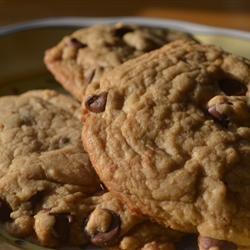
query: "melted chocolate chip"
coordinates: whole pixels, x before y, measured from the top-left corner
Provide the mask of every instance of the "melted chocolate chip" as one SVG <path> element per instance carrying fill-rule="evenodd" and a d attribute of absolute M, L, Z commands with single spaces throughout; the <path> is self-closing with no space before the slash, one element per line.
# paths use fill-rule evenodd
<path fill-rule="evenodd" d="M 107 192 L 108 192 L 107 188 L 105 187 L 103 183 L 102 182 L 99 186 L 99 187 L 95 193 L 92 195 L 96 196 L 100 196 Z"/>
<path fill-rule="evenodd" d="M 106 193 L 108 190 L 104 184 L 102 182 L 100 185 L 101 190 L 105 191 Z"/>
<path fill-rule="evenodd" d="M 125 27 L 125 26 L 123 27 L 119 27 L 114 30 L 114 35 L 117 37 L 122 38 L 125 34 L 133 31 L 133 29 L 129 27 Z"/>
<path fill-rule="evenodd" d="M 181 250 L 186 249 L 187 245 L 190 249 L 196 249 L 194 250 L 198 249 L 197 246 L 197 236 L 193 234 L 188 234 L 190 235 L 185 235 L 182 239 L 177 242 L 176 243 L 176 250 Z"/>
<path fill-rule="evenodd" d="M 247 89 L 246 85 L 239 81 L 235 79 L 231 78 L 222 78 L 224 79 L 220 79 L 218 83 L 220 88 L 226 95 L 231 96 L 242 96 L 246 94 L 247 90 Z"/>
<path fill-rule="evenodd" d="M 208 113 L 213 117 L 215 121 L 219 122 L 222 126 L 227 127 L 229 122 L 229 119 L 224 115 L 218 112 L 214 106 L 213 106 L 208 109 Z"/>
<path fill-rule="evenodd" d="M 227 241 L 214 239 L 212 238 L 207 237 L 203 237 L 199 236 L 198 241 L 199 245 L 199 249 L 202 250 L 208 250 L 212 248 L 215 248 L 221 250 L 237 250 L 237 246 L 233 243 Z"/>
<path fill-rule="evenodd" d="M 104 111 L 106 106 L 107 96 L 107 92 L 104 92 L 99 95 L 95 95 L 88 98 L 85 103 L 86 108 L 90 111 L 96 113 L 100 113 Z"/>
<path fill-rule="evenodd" d="M 74 217 L 71 215 L 67 215 L 68 222 L 70 223 L 70 224 L 74 222 Z"/>
<path fill-rule="evenodd" d="M 215 107 L 210 107 L 208 110 L 209 114 L 213 116 L 212 117 L 220 121 L 223 120 L 223 115 L 217 111 Z"/>
<path fill-rule="evenodd" d="M 0 198 L 0 222 L 5 222 L 9 220 L 10 220 L 10 215 L 12 211 L 10 207 L 5 201 Z"/>
<path fill-rule="evenodd" d="M 69 45 L 76 49 L 79 49 L 87 47 L 87 44 L 81 42 L 77 39 L 75 38 L 71 38 L 69 42 Z"/>
<path fill-rule="evenodd" d="M 70 142 L 70 139 L 67 137 L 62 137 L 61 139 L 60 137 L 58 144 L 59 144 L 59 148 L 62 148 L 63 147 Z"/>
<path fill-rule="evenodd" d="M 68 242 L 70 234 L 70 229 L 69 225 L 73 222 L 73 216 L 72 216 L 68 214 L 54 214 L 55 218 L 54 232 L 55 236 L 59 241 L 64 243 Z"/>
<path fill-rule="evenodd" d="M 89 84 L 91 83 L 95 75 L 96 71 L 96 69 L 92 69 L 94 70 L 90 70 L 92 71 L 87 75 L 85 79 L 86 79 L 86 83 Z"/>
<path fill-rule="evenodd" d="M 29 200 L 33 209 L 34 211 L 35 209 L 42 201 L 45 195 L 45 191 L 38 191 L 37 193 L 32 196 L 30 200 Z"/>
<path fill-rule="evenodd" d="M 107 210 L 112 216 L 112 223 L 111 223 L 107 232 L 97 232 L 92 236 L 91 236 L 90 240 L 94 245 L 102 247 L 109 246 L 116 244 L 117 241 L 119 237 L 121 225 L 121 221 L 120 216 L 113 212 L 114 211 Z"/>
<path fill-rule="evenodd" d="M 33 117 L 23 116 L 21 119 L 20 123 L 22 123 L 19 125 L 23 126 L 23 125 L 27 126 L 31 126 L 35 123 L 33 119 L 31 118 Z"/>

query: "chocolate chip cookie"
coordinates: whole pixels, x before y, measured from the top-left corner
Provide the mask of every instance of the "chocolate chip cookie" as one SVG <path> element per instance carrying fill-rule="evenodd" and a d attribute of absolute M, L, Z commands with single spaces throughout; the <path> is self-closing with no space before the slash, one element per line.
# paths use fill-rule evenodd
<path fill-rule="evenodd" d="M 200 234 L 199 242 L 201 250 L 214 249 L 236 249 L 236 245 L 250 247 L 250 165 L 249 161 L 250 153 L 250 63 L 247 59 L 239 58 L 211 45 L 202 45 L 186 40 L 179 40 L 154 51 L 131 60 L 117 67 L 102 78 L 99 89 L 91 96 L 85 100 L 83 138 L 84 145 L 97 172 L 101 179 L 109 189 L 118 194 L 131 206 L 159 222 L 174 229 L 186 232 L 196 232 Z"/>
<path fill-rule="evenodd" d="M 90 204 L 95 204 L 95 208 L 87 218 L 85 226 L 85 231 L 92 244 L 112 250 L 139 250 L 141 249 L 156 250 L 161 247 L 165 250 L 175 250 L 175 243 L 179 242 L 184 235 L 181 233 L 164 227 L 154 222 L 147 220 L 139 214 L 131 212 L 125 203 L 121 203 L 112 193 L 108 192 L 98 197 L 92 196 Z"/>
<path fill-rule="evenodd" d="M 98 88 L 100 78 L 104 73 L 130 59 L 138 56 L 146 52 L 153 50 L 162 46 L 166 43 L 184 37 L 191 38 L 191 36 L 181 32 L 173 31 L 166 29 L 145 27 L 133 25 L 126 25 L 119 23 L 115 25 L 101 25 L 82 29 L 75 32 L 71 35 L 66 37 L 56 46 L 46 52 L 45 59 L 45 64 L 59 82 L 75 97 L 81 101 L 86 91 L 90 92 Z"/>
<path fill-rule="evenodd" d="M 42 245 L 52 247 L 60 245 L 71 245 L 82 246 L 91 242 L 96 245 L 105 247 L 114 246 L 118 249 L 122 241 L 122 249 L 139 249 L 148 243 L 153 242 L 160 245 L 165 244 L 172 246 L 171 240 L 176 238 L 176 234 L 148 221 L 141 216 L 129 211 L 127 206 L 123 204 L 104 188 L 90 163 L 88 156 L 83 149 L 81 139 L 80 104 L 71 98 L 60 94 L 54 91 L 44 90 L 40 91 L 31 91 L 19 96 L 0 97 L 0 220 L 12 235 L 22 238 L 30 237 L 35 235 L 35 239 Z M 140 235 L 145 231 L 144 225 L 149 225 L 148 230 L 151 236 L 146 238 Z M 124 237 L 130 237 L 130 245 L 123 240 Z M 152 224 L 156 230 L 151 233 Z"/>
<path fill-rule="evenodd" d="M 92 168 L 87 155 L 82 149 L 80 131 L 82 127 L 79 118 L 79 104 L 71 98 L 59 94 L 53 91 L 32 91 L 20 96 L 9 96 L 0 98 L 0 197 L 1 222 L 5 222 L 8 231 L 17 236 L 24 237 L 31 235 L 35 231 L 42 244 L 52 246 L 57 245 L 59 238 L 69 234 L 65 226 L 58 226 L 59 233 L 50 231 L 48 225 L 66 225 L 71 214 L 76 213 L 85 198 L 97 190 L 99 180 Z M 86 205 L 81 210 L 90 211 Z M 47 224 L 46 228 L 42 228 L 42 224 Z"/>

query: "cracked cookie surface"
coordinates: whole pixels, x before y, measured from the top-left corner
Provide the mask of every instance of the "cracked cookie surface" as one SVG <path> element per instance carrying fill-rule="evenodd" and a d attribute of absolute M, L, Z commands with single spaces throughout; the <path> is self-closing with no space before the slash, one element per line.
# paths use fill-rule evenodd
<path fill-rule="evenodd" d="M 84 95 L 88 95 L 94 90 L 99 87 L 99 81 L 104 72 L 108 71 L 117 66 L 130 59 L 138 56 L 144 53 L 158 48 L 171 41 L 186 37 L 191 39 L 190 35 L 184 33 L 161 28 L 147 27 L 132 25 L 126 25 L 119 23 L 115 25 L 100 25 L 82 29 L 75 32 L 71 35 L 66 37 L 56 46 L 46 52 L 45 59 L 45 64 L 59 82 L 75 97 L 81 101 Z"/>
<path fill-rule="evenodd" d="M 79 213 L 80 205 L 86 197 L 96 191 L 99 184 L 99 179 L 93 170 L 87 155 L 83 150 L 81 143 L 80 131 L 82 127 L 79 118 L 79 104 L 71 98 L 57 93 L 53 91 L 31 91 L 20 96 L 9 96 L 0 98 L 0 189 L 1 211 L 7 211 L 5 217 L 1 220 L 6 222 L 6 226 L 9 232 L 20 237 L 25 237 L 31 235 L 35 229 L 38 236 L 46 234 L 48 237 L 41 237 L 41 242 L 46 245 L 57 245 L 60 234 L 54 237 L 48 226 L 44 233 L 39 228 L 42 223 L 55 224 L 56 222 L 54 214 L 65 214 L 58 220 L 67 225 L 66 213 Z M 86 214 L 89 209 L 87 206 L 81 208 Z M 44 213 L 43 220 L 39 214 L 43 211 Z M 61 234 L 67 234 L 67 232 L 61 232 Z"/>
<path fill-rule="evenodd" d="M 250 76 L 250 64 L 248 60 L 234 56 L 213 45 L 202 45 L 186 40 L 169 43 L 160 49 L 131 60 L 117 67 L 102 78 L 99 89 L 94 93 L 95 99 L 91 105 L 98 106 L 99 113 L 89 107 L 89 99 L 85 100 L 84 113 L 83 143 L 98 174 L 108 188 L 116 193 L 133 208 L 174 229 L 187 232 L 197 232 L 204 237 L 232 242 L 237 245 L 250 246 L 250 166 L 249 162 L 250 150 L 250 107 L 249 98 Z M 95 105 L 95 100 L 100 101 Z"/>
<path fill-rule="evenodd" d="M 135 213 L 130 212 L 127 206 L 122 203 L 104 188 L 91 165 L 87 154 L 83 149 L 81 138 L 82 125 L 80 121 L 80 104 L 71 98 L 49 90 L 29 91 L 19 96 L 0 97 L 0 220 L 12 235 L 22 238 L 33 236 L 43 246 L 56 247 L 60 245 L 72 245 L 83 246 L 90 243 L 108 248 L 111 246 L 117 249 L 140 249 L 145 244 L 153 241 L 160 245 L 165 244 L 172 245 L 171 241 L 176 238 L 175 233 L 148 221 Z M 148 233 L 152 236 L 146 238 L 140 235 L 146 225 L 148 225 Z M 123 242 L 125 236 L 131 238 L 133 242 L 129 244 Z M 157 229 L 151 233 L 152 225 Z M 120 246 L 123 241 L 122 248 Z"/>

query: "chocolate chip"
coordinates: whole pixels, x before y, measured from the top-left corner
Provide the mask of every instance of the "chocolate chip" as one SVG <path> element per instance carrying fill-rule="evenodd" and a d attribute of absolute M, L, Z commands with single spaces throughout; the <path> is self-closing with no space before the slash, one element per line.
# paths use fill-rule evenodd
<path fill-rule="evenodd" d="M 224 79 L 220 79 L 218 83 L 220 88 L 226 95 L 233 96 L 242 96 L 246 94 L 247 90 L 247 89 L 246 85 L 239 81 L 235 79 L 231 78 L 222 78 Z"/>
<path fill-rule="evenodd" d="M 70 224 L 74 222 L 74 217 L 71 215 L 67 215 L 68 221 Z"/>
<path fill-rule="evenodd" d="M 10 220 L 10 215 L 12 211 L 10 207 L 7 202 L 6 202 L 0 198 L 0 222 L 5 222 L 9 220 Z"/>
<path fill-rule="evenodd" d="M 114 30 L 114 35 L 117 37 L 122 38 L 125 34 L 133 31 L 133 30 L 132 28 L 123 26 L 124 27 L 119 27 Z"/>
<path fill-rule="evenodd" d="M 99 187 L 95 193 L 92 195 L 96 196 L 100 196 L 107 192 L 108 192 L 107 188 L 105 187 L 103 183 L 102 182 L 99 186 Z"/>
<path fill-rule="evenodd" d="M 25 125 L 26 126 L 31 126 L 35 123 L 33 119 L 32 118 L 32 117 L 27 116 L 23 116 L 21 119 L 20 124 L 21 126 Z"/>
<path fill-rule="evenodd" d="M 90 111 L 95 113 L 99 113 L 104 111 L 106 106 L 107 96 L 107 92 L 104 92 L 99 95 L 95 95 L 88 98 L 85 103 L 86 108 Z"/>
<path fill-rule="evenodd" d="M 69 143 L 70 139 L 67 137 L 64 137 L 60 138 L 59 142 L 63 144 L 65 144 Z"/>
<path fill-rule="evenodd" d="M 75 48 L 75 49 L 79 49 L 87 47 L 87 44 L 81 42 L 77 39 L 75 38 L 71 38 L 69 41 L 69 45 Z"/>
<path fill-rule="evenodd" d="M 29 200 L 33 209 L 34 211 L 35 209 L 42 201 L 45 195 L 45 191 L 39 191 L 31 197 L 30 200 Z"/>
<path fill-rule="evenodd" d="M 62 137 L 61 139 L 60 137 L 58 144 L 59 144 L 59 148 L 61 148 L 70 142 L 70 139 L 67 137 Z"/>
<path fill-rule="evenodd" d="M 186 235 L 178 241 L 176 242 L 175 247 L 176 245 L 176 250 L 181 250 L 186 249 L 187 245 L 189 250 L 189 248 L 192 249 L 197 249 L 197 235 L 192 234 L 188 234 Z"/>
<path fill-rule="evenodd" d="M 121 221 L 120 217 L 115 213 L 113 211 L 107 210 L 111 215 L 112 217 L 112 222 L 106 232 L 97 232 L 92 236 L 91 236 L 90 240 L 94 245 L 102 247 L 109 246 L 116 244 L 117 241 L 119 237 L 118 237 L 120 233 Z"/>
<path fill-rule="evenodd" d="M 223 118 L 222 114 L 218 112 L 214 106 L 212 108 L 211 106 L 208 110 L 209 114 L 213 116 L 212 117 L 220 121 L 224 119 Z"/>
<path fill-rule="evenodd" d="M 86 79 L 86 83 L 88 84 L 91 83 L 95 75 L 96 71 L 96 69 L 92 69 L 94 70 L 91 70 L 89 74 L 87 75 L 85 79 Z"/>
<path fill-rule="evenodd" d="M 217 111 L 215 106 L 213 106 L 208 109 L 208 113 L 214 118 L 214 120 L 218 122 L 225 127 L 227 127 L 229 122 L 229 121 L 228 117 L 227 117 L 219 112 Z"/>
<path fill-rule="evenodd" d="M 213 238 L 199 236 L 198 240 L 199 248 L 201 250 L 209 250 L 213 248 L 213 249 L 224 250 L 237 250 L 237 246 L 234 243 L 222 240 L 213 239 Z"/>
<path fill-rule="evenodd" d="M 65 243 L 68 242 L 70 234 L 70 229 L 69 225 L 73 222 L 73 216 L 68 214 L 54 214 L 55 218 L 54 232 L 54 236 L 61 242 Z"/>
<path fill-rule="evenodd" d="M 106 192 L 108 191 L 106 187 L 103 183 L 100 183 L 100 186 L 101 190 L 102 190 Z"/>

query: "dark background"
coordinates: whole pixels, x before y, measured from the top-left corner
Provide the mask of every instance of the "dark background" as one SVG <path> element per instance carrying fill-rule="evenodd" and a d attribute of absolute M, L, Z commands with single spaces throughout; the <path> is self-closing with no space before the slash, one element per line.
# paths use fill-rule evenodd
<path fill-rule="evenodd" d="M 90 16 L 94 17 L 109 16 L 139 16 L 177 19 L 201 23 L 211 25 L 246 30 L 250 30 L 250 0 L 164 0 L 156 0 L 152 1 L 146 0 L 90 0 L 46 0 L 40 1 L 32 0 L 0 0 L 0 25 L 4 25 L 39 18 L 62 16 Z"/>

